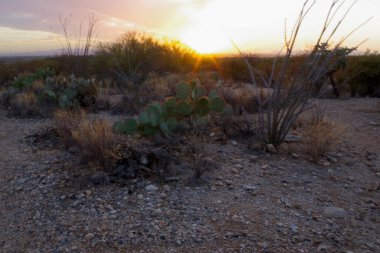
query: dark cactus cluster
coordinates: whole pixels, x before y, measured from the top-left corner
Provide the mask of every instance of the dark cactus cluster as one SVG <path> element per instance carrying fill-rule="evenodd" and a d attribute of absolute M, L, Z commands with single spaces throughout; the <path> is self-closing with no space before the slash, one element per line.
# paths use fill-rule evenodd
<path fill-rule="evenodd" d="M 137 132 L 141 133 L 145 136 L 152 136 L 157 133 L 161 133 L 167 136 L 171 134 L 173 130 L 177 127 L 179 123 L 184 122 L 188 123 L 192 126 L 195 126 L 203 124 L 207 122 L 207 117 L 212 113 L 217 113 L 227 115 L 232 114 L 232 109 L 230 106 L 226 105 L 224 99 L 218 96 L 215 90 L 210 91 L 207 96 L 205 89 L 200 84 L 198 78 L 191 81 L 180 83 L 176 89 L 176 96 L 168 97 L 163 103 L 155 102 L 147 106 L 140 114 L 122 121 L 116 122 L 114 126 L 115 131 L 124 134 L 131 135 Z"/>

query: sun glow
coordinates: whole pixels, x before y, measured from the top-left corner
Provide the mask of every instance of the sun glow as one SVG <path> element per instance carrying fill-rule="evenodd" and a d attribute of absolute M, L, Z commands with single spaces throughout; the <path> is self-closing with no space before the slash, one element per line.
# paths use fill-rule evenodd
<path fill-rule="evenodd" d="M 231 43 L 228 38 L 223 32 L 216 29 L 212 27 L 206 26 L 202 27 L 200 26 L 198 27 L 192 27 L 185 30 L 187 31 L 180 35 L 180 39 L 186 44 L 195 50 L 199 53 L 204 54 L 209 54 L 218 53 L 227 50 L 231 47 Z"/>
<path fill-rule="evenodd" d="M 246 9 L 239 8 L 239 11 L 234 11 L 236 7 L 244 3 L 246 7 L 249 1 L 245 0 L 237 0 L 233 1 L 221 0 L 211 0 L 201 6 L 197 6 L 197 8 L 189 8 L 184 11 L 184 15 L 189 18 L 189 22 L 180 29 L 179 36 L 180 40 L 200 53 L 205 54 L 211 54 L 225 52 L 233 50 L 233 44 L 231 41 L 234 32 L 250 28 L 246 19 L 251 16 L 251 3 Z"/>

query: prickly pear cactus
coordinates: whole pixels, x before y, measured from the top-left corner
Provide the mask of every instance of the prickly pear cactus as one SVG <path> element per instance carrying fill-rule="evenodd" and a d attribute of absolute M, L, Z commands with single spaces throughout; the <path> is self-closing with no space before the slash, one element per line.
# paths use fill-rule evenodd
<path fill-rule="evenodd" d="M 178 84 L 175 97 L 168 97 L 164 102 L 160 103 L 156 102 L 148 105 L 139 115 L 134 118 L 129 119 L 126 121 L 116 122 L 114 126 L 115 131 L 125 134 L 133 134 L 138 131 L 146 136 L 151 136 L 160 133 L 169 136 L 179 123 L 184 121 L 190 123 L 191 126 L 195 126 L 207 123 L 207 118 L 211 112 L 226 115 L 230 115 L 232 111 L 230 106 L 226 106 L 225 101 L 217 95 L 216 91 L 212 91 L 207 95 L 205 90 L 200 84 L 198 78 L 191 81 Z M 127 127 L 127 122 L 130 124 Z"/>

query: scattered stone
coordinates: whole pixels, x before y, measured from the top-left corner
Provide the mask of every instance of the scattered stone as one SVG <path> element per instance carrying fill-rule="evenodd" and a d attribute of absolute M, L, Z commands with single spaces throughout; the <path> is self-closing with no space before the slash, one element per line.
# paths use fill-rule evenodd
<path fill-rule="evenodd" d="M 236 141 L 232 140 L 231 143 L 233 146 L 237 146 L 238 143 Z"/>
<path fill-rule="evenodd" d="M 283 227 L 285 225 L 281 222 L 277 222 L 276 225 L 279 227 Z"/>
<path fill-rule="evenodd" d="M 267 248 L 268 247 L 268 243 L 266 242 L 258 242 L 257 245 L 262 248 Z"/>
<path fill-rule="evenodd" d="M 327 160 L 332 163 L 336 163 L 339 161 L 337 159 L 331 156 L 327 157 Z"/>
<path fill-rule="evenodd" d="M 172 188 L 168 185 L 164 185 L 163 187 L 164 191 L 169 192 L 171 189 Z"/>
<path fill-rule="evenodd" d="M 145 187 L 146 192 L 147 191 L 150 192 L 154 192 L 158 190 L 158 187 L 152 184 L 148 185 Z"/>
<path fill-rule="evenodd" d="M 96 236 L 92 233 L 89 233 L 85 235 L 85 238 L 88 240 L 90 240 L 94 238 Z"/>
<path fill-rule="evenodd" d="M 331 166 L 331 163 L 327 161 L 325 161 L 321 164 L 325 167 L 327 167 Z"/>
<path fill-rule="evenodd" d="M 256 186 L 250 185 L 243 185 L 243 189 L 247 191 L 254 191 L 258 188 Z"/>
<path fill-rule="evenodd" d="M 270 153 L 275 154 L 273 153 L 277 153 L 277 151 L 273 144 L 267 144 L 266 146 L 266 150 Z"/>
<path fill-rule="evenodd" d="M 317 252 L 328 252 L 328 250 L 329 246 L 322 244 L 320 244 L 317 248 Z"/>
<path fill-rule="evenodd" d="M 253 155 L 252 154 L 249 158 L 250 163 L 251 162 L 255 162 L 258 158 L 257 156 Z"/>
<path fill-rule="evenodd" d="M 295 153 L 292 153 L 292 157 L 295 159 L 298 159 L 299 157 L 299 155 Z"/>
<path fill-rule="evenodd" d="M 227 186 L 234 185 L 234 182 L 230 180 L 225 180 L 225 182 Z"/>
<path fill-rule="evenodd" d="M 325 215 L 329 217 L 339 218 L 343 218 L 348 216 L 348 212 L 345 209 L 333 206 L 329 206 L 331 207 L 326 207 L 324 210 Z"/>
<path fill-rule="evenodd" d="M 290 226 L 290 230 L 295 234 L 296 233 L 298 233 L 298 226 L 294 224 L 291 224 Z"/>
<path fill-rule="evenodd" d="M 140 201 L 141 200 L 144 198 L 142 194 L 138 194 L 137 197 Z"/>

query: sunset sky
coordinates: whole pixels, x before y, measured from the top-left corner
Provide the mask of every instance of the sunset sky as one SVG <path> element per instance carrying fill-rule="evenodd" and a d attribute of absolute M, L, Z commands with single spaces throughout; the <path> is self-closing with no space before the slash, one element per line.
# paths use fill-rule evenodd
<path fill-rule="evenodd" d="M 162 36 L 180 40 L 201 53 L 211 53 L 234 52 L 231 39 L 243 50 L 264 53 L 275 53 L 282 47 L 286 18 L 289 26 L 293 23 L 304 0 L 172 0 L 77 0 L 0 0 L 0 55 L 16 55 L 14 54 L 53 52 L 62 46 L 59 41 L 59 16 L 73 16 L 71 27 L 72 32 L 77 29 L 79 20 L 86 21 L 86 17 L 92 12 L 100 21 L 97 30 L 97 40 L 102 41 L 112 41 L 125 32 L 133 30 L 143 31 L 158 37 Z M 345 21 L 334 41 L 338 40 L 368 18 L 373 17 L 371 21 L 352 36 L 347 42 L 346 46 L 353 46 L 368 38 L 369 39 L 360 49 L 367 49 L 380 50 L 380 0 L 359 0 Z M 306 49 L 311 46 L 320 29 L 331 0 L 319 0 L 305 22 L 298 43 L 298 49 Z M 353 1 L 347 1 L 347 6 Z"/>

